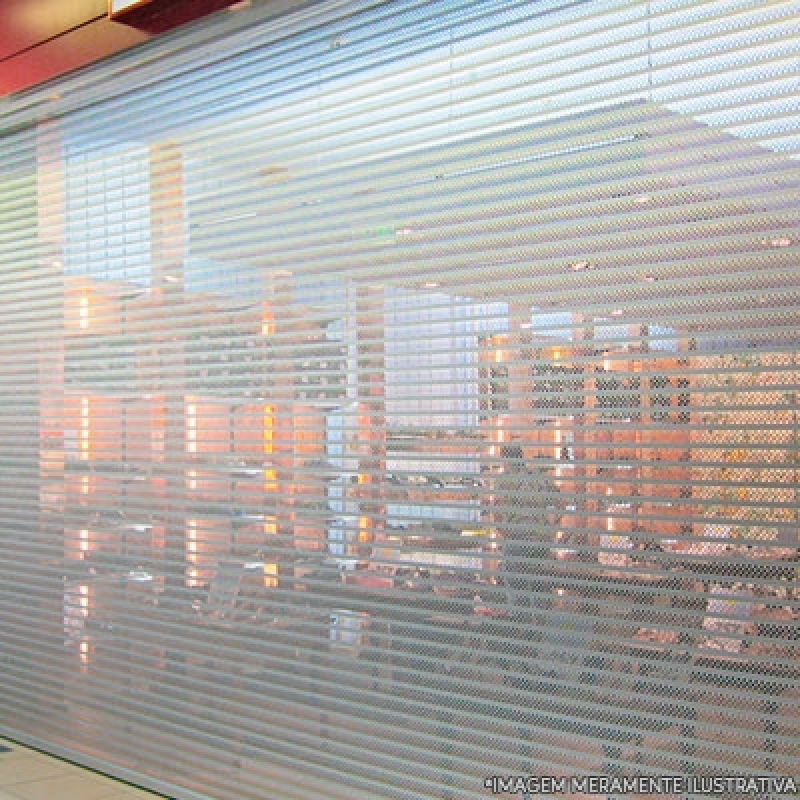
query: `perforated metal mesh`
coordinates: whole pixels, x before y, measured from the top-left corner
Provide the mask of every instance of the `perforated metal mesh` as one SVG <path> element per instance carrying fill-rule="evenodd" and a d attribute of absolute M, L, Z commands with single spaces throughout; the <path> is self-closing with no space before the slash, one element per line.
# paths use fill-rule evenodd
<path fill-rule="evenodd" d="M 0 731 L 181 798 L 479 798 L 511 790 L 514 776 L 797 776 L 798 707 L 798 197 L 797 4 L 793 2 L 498 2 L 325 3 L 271 20 L 259 2 L 5 104 L 0 151 L 0 659 Z M 701 797 L 702 782 L 671 794 Z"/>

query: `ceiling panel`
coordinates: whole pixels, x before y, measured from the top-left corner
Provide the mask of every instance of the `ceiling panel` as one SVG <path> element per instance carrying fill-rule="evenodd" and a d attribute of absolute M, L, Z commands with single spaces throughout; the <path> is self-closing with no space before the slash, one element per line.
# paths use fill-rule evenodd
<path fill-rule="evenodd" d="M 4 59 L 77 27 L 106 14 L 106 0 L 70 0 L 66 3 L 61 0 L 4 0 L 0 5 L 0 28 L 3 32 L 0 42 L 0 59 Z"/>

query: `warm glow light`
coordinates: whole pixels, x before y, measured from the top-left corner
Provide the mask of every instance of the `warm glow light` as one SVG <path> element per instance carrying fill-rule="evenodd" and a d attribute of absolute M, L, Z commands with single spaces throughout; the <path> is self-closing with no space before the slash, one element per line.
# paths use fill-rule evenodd
<path fill-rule="evenodd" d="M 198 483 L 196 479 L 197 473 L 195 470 L 188 470 L 188 476 L 187 485 L 190 490 L 197 490 L 197 483 Z"/>
<path fill-rule="evenodd" d="M 263 565 L 264 583 L 264 588 L 277 588 L 278 584 L 278 563 L 266 563 Z"/>
<path fill-rule="evenodd" d="M 81 481 L 81 493 L 85 495 L 89 494 L 90 488 L 90 476 L 84 474 Z"/>
<path fill-rule="evenodd" d="M 192 563 L 197 563 L 197 526 L 196 521 L 190 519 L 187 523 L 187 545 L 188 561 Z"/>
<path fill-rule="evenodd" d="M 84 296 L 79 299 L 79 327 L 86 330 L 89 326 L 89 298 Z"/>
<path fill-rule="evenodd" d="M 187 448 L 188 453 L 197 453 L 197 409 L 195 403 L 189 403 L 187 407 L 186 432 Z"/>
<path fill-rule="evenodd" d="M 80 661 L 82 668 L 87 667 L 89 662 L 89 642 L 84 638 L 80 643 Z"/>
<path fill-rule="evenodd" d="M 508 431 L 504 430 L 505 421 L 502 417 L 496 420 L 497 430 L 497 436 L 496 441 L 501 444 L 508 440 Z"/>
<path fill-rule="evenodd" d="M 89 588 L 86 584 L 79 587 L 79 602 L 80 612 L 83 617 L 88 617 L 89 601 Z"/>
<path fill-rule="evenodd" d="M 270 405 L 265 405 L 263 412 L 263 441 L 264 453 L 270 456 L 274 451 L 274 407 Z"/>
<path fill-rule="evenodd" d="M 89 550 L 89 533 L 88 529 L 80 529 L 80 549 L 82 552 L 81 558 L 85 557 L 85 553 Z"/>

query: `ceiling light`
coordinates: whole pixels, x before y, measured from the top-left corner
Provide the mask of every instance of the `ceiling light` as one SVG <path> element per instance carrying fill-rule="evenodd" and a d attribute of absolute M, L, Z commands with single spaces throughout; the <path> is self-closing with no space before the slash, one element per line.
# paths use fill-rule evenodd
<path fill-rule="evenodd" d="M 256 217 L 257 216 L 256 212 L 246 212 L 248 213 L 243 213 L 219 218 L 206 221 L 204 226 L 223 224 L 229 222 Z"/>
<path fill-rule="evenodd" d="M 582 271 L 588 269 L 590 265 L 589 261 L 585 260 L 581 260 L 576 262 L 571 265 L 572 271 Z"/>
<path fill-rule="evenodd" d="M 781 237 L 777 237 L 770 240 L 769 244 L 774 247 L 779 248 L 784 248 L 790 246 L 792 242 L 790 238 L 786 236 Z"/>
<path fill-rule="evenodd" d="M 423 288 L 430 289 L 436 288 L 440 287 L 441 283 L 433 281 L 428 281 L 423 284 Z"/>

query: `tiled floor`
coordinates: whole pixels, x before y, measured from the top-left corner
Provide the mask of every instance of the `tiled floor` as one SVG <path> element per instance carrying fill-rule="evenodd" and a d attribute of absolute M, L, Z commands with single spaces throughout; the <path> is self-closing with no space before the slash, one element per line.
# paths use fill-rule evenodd
<path fill-rule="evenodd" d="M 0 800 L 159 800 L 160 796 L 79 767 L 75 765 L 26 748 L 18 744 L 0 739 L 0 745 L 11 749 L 7 751 L 0 750 Z"/>

